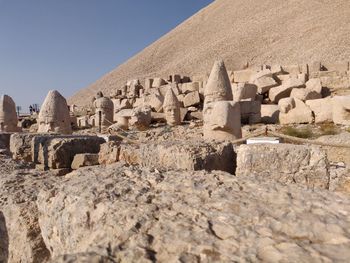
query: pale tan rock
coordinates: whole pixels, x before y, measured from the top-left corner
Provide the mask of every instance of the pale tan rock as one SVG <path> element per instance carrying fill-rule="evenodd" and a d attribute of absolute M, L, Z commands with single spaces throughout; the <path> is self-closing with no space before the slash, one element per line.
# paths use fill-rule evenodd
<path fill-rule="evenodd" d="M 269 98 L 272 102 L 277 103 L 278 103 L 280 99 L 285 98 L 290 96 L 291 91 L 295 88 L 301 88 L 305 87 L 303 82 L 296 78 L 291 78 L 287 80 L 280 86 L 272 88 L 269 91 Z"/>
<path fill-rule="evenodd" d="M 39 114 L 38 119 L 39 126 L 38 127 L 38 133 L 50 133 L 71 134 L 72 132 L 72 127 L 71 129 L 69 110 L 65 99 L 59 92 L 55 90 L 51 90 L 48 94 L 44 101 Z"/>
<path fill-rule="evenodd" d="M 333 107 L 332 98 L 328 97 L 327 98 L 311 100 L 308 100 L 304 103 L 310 108 L 313 113 L 315 117 L 315 122 L 316 124 L 325 123 L 329 123 L 333 121 Z"/>
<path fill-rule="evenodd" d="M 187 93 L 185 96 L 183 101 L 184 107 L 188 107 L 195 106 L 199 105 L 201 101 L 200 100 L 200 96 L 198 91 L 192 91 L 194 92 Z"/>
<path fill-rule="evenodd" d="M 333 103 L 333 122 L 336 124 L 346 125 L 350 125 L 350 96 L 335 96 L 332 101 Z"/>
<path fill-rule="evenodd" d="M 290 98 L 284 98 L 286 99 L 281 99 L 279 103 L 280 112 L 279 117 L 279 123 L 282 124 L 291 124 L 312 123 L 313 121 L 313 115 L 311 109 L 302 101 L 298 99 Z M 284 105 L 289 105 L 287 106 Z"/>
<path fill-rule="evenodd" d="M 111 99 L 107 98 L 102 96 L 98 98 L 94 101 L 95 115 L 95 125 L 98 126 L 101 124 L 101 127 L 109 127 L 112 123 L 113 125 L 114 111 L 114 105 Z"/>
<path fill-rule="evenodd" d="M 6 95 L 2 95 L 0 98 L 0 132 L 17 132 L 21 131 L 21 128 L 16 125 L 18 125 L 18 121 L 16 109 L 16 106 L 14 102 L 10 96 Z"/>
<path fill-rule="evenodd" d="M 242 83 L 249 82 L 252 76 L 253 76 L 257 73 L 255 71 L 248 69 L 247 70 L 243 70 L 235 71 L 233 73 L 233 79 L 235 83 Z"/>
<path fill-rule="evenodd" d="M 322 87 L 320 79 L 310 79 L 306 84 L 306 88 L 294 88 L 291 92 L 290 97 L 291 97 L 304 101 L 317 99 L 321 99 L 322 97 Z"/>
<path fill-rule="evenodd" d="M 259 94 L 263 94 L 267 92 L 272 88 L 278 86 L 278 84 L 272 76 L 263 76 L 254 80 L 253 83 L 254 84 L 257 86 L 257 91 Z"/>
<path fill-rule="evenodd" d="M 259 101 L 241 101 L 239 102 L 240 106 L 241 118 L 241 122 L 247 124 L 253 124 L 260 123 L 261 121 L 261 102 Z"/>
<path fill-rule="evenodd" d="M 99 155 L 97 154 L 81 153 L 83 154 L 76 154 L 71 165 L 71 168 L 74 170 L 81 168 L 81 167 L 98 165 L 99 163 Z"/>
<path fill-rule="evenodd" d="M 160 78 L 154 78 L 153 81 L 152 86 L 153 88 L 157 88 L 161 87 L 161 86 L 166 84 L 166 81 L 164 79 Z"/>
<path fill-rule="evenodd" d="M 32 153 L 33 163 L 43 166 L 44 169 L 62 169 L 71 168 L 71 165 L 76 154 L 85 153 L 98 153 L 100 149 L 100 145 L 106 141 L 104 139 L 96 136 L 35 136 L 32 141 Z"/>
<path fill-rule="evenodd" d="M 197 91 L 199 91 L 200 87 L 202 83 L 197 81 L 195 82 L 183 83 L 180 87 L 181 92 L 186 94 L 187 93 Z"/>
<path fill-rule="evenodd" d="M 323 148 L 326 150 L 329 161 L 338 163 L 340 162 L 344 162 L 348 168 L 350 164 L 350 150 L 349 148 L 335 147 L 330 147 L 324 146 Z M 328 135 L 317 138 L 317 140 L 326 143 L 333 144 L 337 144 L 350 145 L 350 133 L 344 132 L 339 134 L 333 135 Z"/>
<path fill-rule="evenodd" d="M 339 61 L 337 62 L 322 62 L 322 66 L 324 70 L 329 71 L 345 72 L 350 70 L 349 65 L 349 61 Z"/>
<path fill-rule="evenodd" d="M 325 152 L 318 147 L 310 146 L 287 144 L 262 144 L 258 145 L 243 145 L 239 146 L 237 154 L 237 165 L 236 176 L 246 176 L 254 174 L 255 175 L 264 177 L 265 180 L 271 180 L 271 179 L 290 184 L 292 183 L 296 183 L 304 185 L 310 188 L 318 187 L 328 189 L 329 185 L 330 177 L 328 170 L 328 160 Z"/>
<path fill-rule="evenodd" d="M 262 104 L 261 107 L 261 122 L 267 124 L 277 124 L 279 120 L 279 113 L 280 113 L 278 105 L 266 105 Z"/>
<path fill-rule="evenodd" d="M 117 162 L 119 161 L 120 149 L 120 143 L 113 141 L 102 144 L 100 147 L 100 150 L 98 160 L 100 164 L 104 164 L 104 165 L 108 164 L 112 164 Z"/>
<path fill-rule="evenodd" d="M 10 151 L 14 160 L 22 160 L 27 162 L 31 162 L 32 160 L 32 139 L 34 138 L 35 134 L 25 133 L 16 133 L 11 135 L 10 142 Z"/>
<path fill-rule="evenodd" d="M 232 88 L 233 100 L 236 101 L 247 100 L 254 101 L 256 97 L 257 90 L 257 86 L 252 84 L 242 83 L 234 83 L 232 84 Z"/>
<path fill-rule="evenodd" d="M 179 102 L 172 89 L 169 89 L 164 99 L 164 103 L 163 106 L 165 118 L 167 122 L 168 125 L 173 126 L 179 125 L 181 122 L 180 111 L 180 107 Z"/>
<path fill-rule="evenodd" d="M 164 98 L 159 95 L 155 94 L 151 94 L 151 95 L 145 97 L 145 105 L 147 105 L 151 107 L 155 112 L 161 112 L 163 109 L 163 104 Z"/>

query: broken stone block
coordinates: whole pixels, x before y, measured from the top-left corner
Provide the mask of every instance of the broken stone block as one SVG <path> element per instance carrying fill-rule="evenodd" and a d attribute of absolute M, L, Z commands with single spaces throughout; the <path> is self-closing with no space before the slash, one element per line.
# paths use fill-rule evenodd
<path fill-rule="evenodd" d="M 193 111 L 195 112 L 191 112 L 187 115 L 189 116 L 188 119 L 191 120 L 203 120 L 203 112 L 201 111 Z"/>
<path fill-rule="evenodd" d="M 253 84 L 241 83 L 234 83 L 230 86 L 232 86 L 232 92 L 234 101 L 248 100 L 253 101 L 254 101 L 256 96 L 257 90 L 257 86 Z"/>
<path fill-rule="evenodd" d="M 157 112 L 161 112 L 163 108 L 163 103 L 164 97 L 158 96 L 160 95 L 152 94 L 150 95 L 145 97 L 145 105 L 149 105 L 153 111 Z"/>
<path fill-rule="evenodd" d="M 341 147 L 332 147 L 322 146 L 322 147 L 327 153 L 327 157 L 329 161 L 338 163 L 340 162 L 344 162 L 348 167 L 350 164 L 350 150 L 349 148 Z M 317 141 L 333 144 L 348 145 L 350 144 L 350 133 L 346 132 L 344 132 L 339 134 L 333 135 L 328 135 L 317 138 Z"/>
<path fill-rule="evenodd" d="M 246 176 L 253 175 L 266 178 L 267 181 L 272 179 L 287 184 L 293 184 L 295 183 L 303 185 L 309 188 L 317 187 L 327 189 L 329 188 L 330 175 L 328 169 L 328 160 L 325 152 L 320 147 L 305 145 L 283 144 L 257 144 L 253 145 L 242 145 L 238 147 L 237 154 L 237 165 L 236 176 Z"/>
<path fill-rule="evenodd" d="M 305 64 L 301 65 L 295 64 L 294 65 L 290 65 L 282 66 L 283 71 L 286 73 L 294 75 L 297 75 L 301 73 L 307 73 L 307 65 Z"/>
<path fill-rule="evenodd" d="M 32 160 L 32 140 L 36 135 L 37 134 L 25 133 L 16 133 L 11 135 L 10 142 L 10 151 L 12 154 L 12 158 L 15 160 L 22 160 L 27 162 L 31 162 Z"/>
<path fill-rule="evenodd" d="M 280 86 L 272 88 L 269 91 L 269 98 L 272 102 L 277 103 L 278 103 L 279 100 L 283 98 L 289 97 L 291 92 L 294 88 L 301 88 L 305 87 L 304 83 L 302 83 L 302 81 L 296 78 L 291 78 L 287 80 Z"/>
<path fill-rule="evenodd" d="M 329 123 L 333 121 L 333 117 L 332 110 L 333 112 L 332 98 L 328 97 L 327 98 L 311 100 L 305 101 L 306 105 L 310 108 L 314 115 L 316 124 L 325 123 Z"/>
<path fill-rule="evenodd" d="M 129 126 L 137 130 L 142 131 L 148 129 L 150 124 L 151 124 L 151 108 L 148 106 L 141 106 L 143 107 L 138 107 L 133 109 L 129 121 Z"/>
<path fill-rule="evenodd" d="M 105 143 L 100 146 L 100 150 L 98 159 L 99 163 L 104 165 L 111 164 L 115 163 L 119 161 L 120 147 L 119 148 L 120 143 L 114 141 L 110 141 L 112 142 Z"/>
<path fill-rule="evenodd" d="M 198 91 L 193 91 L 195 92 L 191 92 L 187 94 L 186 94 L 183 101 L 184 107 L 196 106 L 196 105 L 200 104 L 200 96 Z"/>
<path fill-rule="evenodd" d="M 151 89 L 153 84 L 153 79 L 149 78 L 145 79 L 145 90 L 147 91 Z"/>
<path fill-rule="evenodd" d="M 199 91 L 200 85 L 200 83 L 198 82 L 191 82 L 187 83 L 184 83 L 182 84 L 180 89 L 182 93 L 186 94 L 191 92 L 198 91 Z"/>
<path fill-rule="evenodd" d="M 312 78 L 314 79 L 310 79 L 306 84 L 306 88 L 294 88 L 291 92 L 290 97 L 296 98 L 301 100 L 304 101 L 317 99 L 321 99 L 322 97 L 322 87 L 320 79 Z"/>
<path fill-rule="evenodd" d="M 280 110 L 279 119 L 279 123 L 282 124 L 293 124 L 312 123 L 313 121 L 313 117 L 311 109 L 302 101 L 298 99 L 292 98 L 285 98 L 280 100 L 279 105 Z"/>
<path fill-rule="evenodd" d="M 260 123 L 261 119 L 261 102 L 259 101 L 240 101 L 239 104 L 240 104 L 241 118 L 241 122 L 245 124 L 253 124 Z"/>
<path fill-rule="evenodd" d="M 228 143 L 209 143 L 201 141 L 175 141 L 165 141 L 157 143 L 153 142 L 138 145 L 122 144 L 120 150 L 120 160 L 132 165 L 137 165 L 154 168 L 160 170 L 184 170 L 188 171 L 205 170 L 220 170 L 232 173 L 234 172 L 235 164 L 235 156 L 232 144 Z"/>
<path fill-rule="evenodd" d="M 267 124 L 277 124 L 279 120 L 279 106 L 277 105 L 263 105 L 265 104 L 261 105 L 261 122 Z"/>
<path fill-rule="evenodd" d="M 253 75 L 254 76 L 256 73 L 257 72 L 249 69 L 245 70 L 243 70 L 235 71 L 233 73 L 233 78 L 235 83 L 242 83 L 249 82 Z"/>
<path fill-rule="evenodd" d="M 349 62 L 347 61 L 340 61 L 338 62 L 322 62 L 322 69 L 326 71 L 330 71 L 345 72 L 349 70 Z"/>
<path fill-rule="evenodd" d="M 153 80 L 152 87 L 154 88 L 158 88 L 162 86 L 167 84 L 165 80 L 161 78 L 154 78 Z"/>
<path fill-rule="evenodd" d="M 350 96 L 335 96 L 333 99 L 333 121 L 335 124 L 346 125 L 350 125 Z"/>
<path fill-rule="evenodd" d="M 40 165 L 44 166 L 44 169 L 60 169 L 71 168 L 71 165 L 76 154 L 85 153 L 98 153 L 100 149 L 100 145 L 106 141 L 104 139 L 96 136 L 35 136 L 32 141 L 32 154 L 33 162 Z"/>
<path fill-rule="evenodd" d="M 91 154 L 83 153 L 81 154 L 76 154 L 74 157 L 71 167 L 74 170 L 81 168 L 81 167 L 98 165 L 99 163 L 98 159 L 99 155 L 97 154 Z"/>
<path fill-rule="evenodd" d="M 257 93 L 262 94 L 266 93 L 267 92 L 272 88 L 278 86 L 278 84 L 272 76 L 263 76 L 259 78 L 258 78 L 252 82 L 257 86 Z"/>

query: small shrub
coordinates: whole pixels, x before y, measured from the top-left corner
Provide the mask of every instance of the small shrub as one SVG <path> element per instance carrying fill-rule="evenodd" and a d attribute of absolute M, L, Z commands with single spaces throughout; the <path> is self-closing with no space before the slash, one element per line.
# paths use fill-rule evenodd
<path fill-rule="evenodd" d="M 335 135 L 339 133 L 338 130 L 338 128 L 332 123 L 326 123 L 321 125 L 320 124 L 320 129 L 321 135 Z"/>
<path fill-rule="evenodd" d="M 313 137 L 313 133 L 311 129 L 309 127 L 301 128 L 300 129 L 288 126 L 282 129 L 282 133 L 289 136 L 301 138 L 311 138 Z"/>

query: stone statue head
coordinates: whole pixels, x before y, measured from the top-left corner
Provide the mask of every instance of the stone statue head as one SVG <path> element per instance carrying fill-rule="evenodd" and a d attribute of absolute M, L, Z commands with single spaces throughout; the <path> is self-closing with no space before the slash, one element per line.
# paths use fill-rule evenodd
<path fill-rule="evenodd" d="M 180 107 L 179 102 L 172 89 L 171 87 L 167 92 L 164 99 L 163 108 L 166 120 L 168 125 L 173 126 L 175 126 L 181 124 L 180 109 Z"/>
<path fill-rule="evenodd" d="M 99 91 L 96 96 L 97 99 L 100 98 L 104 97 L 103 93 L 100 91 Z"/>
<path fill-rule="evenodd" d="M 206 104 L 203 110 L 203 131 L 205 139 L 216 140 L 234 140 L 242 137 L 241 129 L 241 125 L 240 106 L 239 102 L 229 101 L 217 101 L 215 102 L 211 102 Z"/>
<path fill-rule="evenodd" d="M 240 106 L 239 102 L 234 102 L 232 94 L 231 84 L 223 61 L 221 60 L 215 62 L 204 91 L 203 122 L 203 130 L 204 138 L 210 140 L 234 140 L 242 137 L 241 128 L 241 119 Z"/>
<path fill-rule="evenodd" d="M 0 131 L 3 132 L 16 132 L 21 130 L 18 126 L 17 128 L 18 120 L 16 110 L 16 106 L 14 102 L 11 97 L 7 95 L 3 95 L 0 99 Z"/>
<path fill-rule="evenodd" d="M 38 133 L 50 133 L 71 134 L 72 132 L 69 110 L 67 104 L 66 100 L 57 90 L 50 91 L 45 99 L 40 111 L 38 118 Z"/>

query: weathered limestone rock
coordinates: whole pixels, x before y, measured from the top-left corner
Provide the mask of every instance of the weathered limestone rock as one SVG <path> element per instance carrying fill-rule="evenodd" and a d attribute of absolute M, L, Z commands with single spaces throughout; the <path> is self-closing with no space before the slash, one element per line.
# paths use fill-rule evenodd
<path fill-rule="evenodd" d="M 55 90 L 51 90 L 45 99 L 40 111 L 38 118 L 38 133 L 48 133 L 69 134 L 73 133 L 71 127 L 69 111 L 66 100 L 59 92 Z"/>
<path fill-rule="evenodd" d="M 161 87 L 161 86 L 166 84 L 166 81 L 164 79 L 160 78 L 154 78 L 153 81 L 152 86 L 153 88 L 157 88 Z"/>
<path fill-rule="evenodd" d="M 233 173 L 235 165 L 235 155 L 233 150 L 233 146 L 229 143 L 208 143 L 201 141 L 165 141 L 163 142 L 155 143 L 153 142 L 139 145 L 123 144 L 120 147 L 120 152 L 119 159 L 131 165 L 139 165 L 145 167 L 155 168 L 161 170 L 185 170 L 189 171 L 204 170 L 221 170 Z"/>
<path fill-rule="evenodd" d="M 27 162 L 31 162 L 32 160 L 32 140 L 36 135 L 37 134 L 23 133 L 16 133 L 11 135 L 10 142 L 10 151 L 12 154 L 12 158 L 15 160 L 22 160 Z"/>
<path fill-rule="evenodd" d="M 132 110 L 132 114 L 128 122 L 129 126 L 134 129 L 141 131 L 146 130 L 148 129 L 151 123 L 152 118 L 151 115 L 151 108 L 148 106 L 142 106 L 140 107 L 135 108 Z"/>
<path fill-rule="evenodd" d="M 349 66 L 349 62 L 347 61 L 341 61 L 337 62 L 322 62 L 322 66 L 324 70 L 329 71 L 345 72 L 350 70 Z"/>
<path fill-rule="evenodd" d="M 267 92 L 272 88 L 278 86 L 278 84 L 272 76 L 263 76 L 259 78 L 253 81 L 255 82 L 253 82 L 257 87 L 257 91 L 259 94 L 263 94 Z"/>
<path fill-rule="evenodd" d="M 195 106 L 199 105 L 201 101 L 200 100 L 200 96 L 198 91 L 192 91 L 194 92 L 187 93 L 185 96 L 183 101 L 184 107 L 188 107 Z"/>
<path fill-rule="evenodd" d="M 257 86 L 252 84 L 242 83 L 234 83 L 233 85 L 232 83 L 232 88 L 233 100 L 236 101 L 247 100 L 254 101 L 256 96 L 257 90 Z"/>
<path fill-rule="evenodd" d="M 164 109 L 165 118 L 167 122 L 168 125 L 173 126 L 179 125 L 181 123 L 180 112 L 180 107 L 179 102 L 172 89 L 169 89 L 164 99 L 163 109 Z"/>
<path fill-rule="evenodd" d="M 18 125 L 18 121 L 16 109 L 16 106 L 14 102 L 10 96 L 6 95 L 2 95 L 0 98 L 0 132 L 17 132 L 21 131 L 21 128 L 16 125 Z"/>
<path fill-rule="evenodd" d="M 83 153 L 81 154 L 76 154 L 71 165 L 71 168 L 74 170 L 81 168 L 81 167 L 98 165 L 99 163 L 99 155 L 97 154 Z"/>
<path fill-rule="evenodd" d="M 309 100 L 305 102 L 308 107 L 310 108 L 314 115 L 316 124 L 325 123 L 329 123 L 333 121 L 333 109 L 332 98 L 328 97 L 326 98 L 313 100 Z"/>
<path fill-rule="evenodd" d="M 272 88 L 269 91 L 269 98 L 272 102 L 277 103 L 278 103 L 280 99 L 285 98 L 290 96 L 291 91 L 295 88 L 302 88 L 304 87 L 304 83 L 300 80 L 296 78 L 291 78 L 287 80 L 280 86 Z"/>
<path fill-rule="evenodd" d="M 98 153 L 100 149 L 100 145 L 106 141 L 104 139 L 96 136 L 57 136 L 53 137 L 35 136 L 32 141 L 32 155 L 34 163 L 42 165 L 44 169 L 60 169 L 71 168 L 71 165 L 76 154 L 85 153 Z"/>
<path fill-rule="evenodd" d="M 152 107 L 150 108 L 156 112 L 161 112 L 163 108 L 163 102 L 164 98 L 159 95 L 155 94 L 151 94 L 151 95 L 145 97 L 145 105 Z"/>
<path fill-rule="evenodd" d="M 317 99 L 321 99 L 322 97 L 322 87 L 320 79 L 310 79 L 306 84 L 306 88 L 294 88 L 291 92 L 290 97 L 291 97 L 304 101 Z"/>
<path fill-rule="evenodd" d="M 258 145 L 240 145 L 237 151 L 237 165 L 236 176 L 240 176 L 255 175 L 263 177 L 265 180 L 269 180 L 273 179 L 283 183 L 291 184 L 292 183 L 302 184 L 310 188 L 318 187 L 328 189 L 330 177 L 328 170 L 328 161 L 325 152 L 318 147 L 310 146 L 286 144 L 260 144 Z"/>
<path fill-rule="evenodd" d="M 241 122 L 247 124 L 253 124 L 260 123 L 261 121 L 261 102 L 259 101 L 240 101 L 239 104 L 240 104 L 241 118 Z"/>
<path fill-rule="evenodd" d="M 279 116 L 279 120 L 280 124 L 291 124 L 312 123 L 313 121 L 313 117 L 311 109 L 302 101 L 298 99 L 290 98 L 280 99 L 279 106 L 280 112 Z"/>
<path fill-rule="evenodd" d="M 180 87 L 181 92 L 185 94 L 190 93 L 188 92 L 199 91 L 200 87 L 200 82 L 196 81 L 198 82 L 195 82 L 183 83 Z"/>
<path fill-rule="evenodd" d="M 333 147 L 329 147 L 323 146 L 321 147 L 326 150 L 328 160 L 332 162 L 343 162 L 348 166 L 350 166 L 350 148 Z M 346 132 L 343 132 L 343 133 L 335 135 L 328 135 L 319 137 L 317 140 L 323 142 L 333 144 L 335 144 L 350 145 L 350 133 Z"/>
<path fill-rule="evenodd" d="M 95 113 L 95 125 L 98 126 L 101 124 L 101 127 L 109 127 L 112 123 L 113 125 L 114 111 L 114 105 L 111 99 L 104 97 L 102 93 L 98 96 L 98 98 L 94 101 Z"/>
<path fill-rule="evenodd" d="M 100 147 L 99 158 L 99 163 L 102 164 L 106 165 L 107 164 L 111 164 L 115 163 L 119 161 L 120 147 L 120 143 L 113 141 L 102 144 Z"/>
<path fill-rule="evenodd" d="M 63 261 L 53 262 L 102 262 L 107 257 L 109 262 L 276 262 L 346 262 L 349 256 L 349 221 L 350 201 L 348 197 L 317 188 L 309 190 L 297 185 L 286 186 L 263 177 L 236 177 L 223 172 L 215 171 L 210 173 L 202 171 L 193 172 L 171 171 L 165 173 L 144 168 L 127 167 L 116 164 L 111 166 L 101 167 L 82 168 L 67 176 L 62 183 L 51 189 L 44 189 L 39 195 L 37 203 L 40 211 L 40 225 L 43 237 L 53 257 L 60 256 Z"/>
<path fill-rule="evenodd" d="M 203 130 L 204 138 L 208 140 L 234 140 L 242 137 L 241 128 L 241 118 L 239 102 L 233 102 L 232 90 L 225 66 L 223 61 L 216 61 L 214 65 L 204 92 L 205 98 L 203 112 Z"/>
<path fill-rule="evenodd" d="M 278 105 L 266 105 L 262 104 L 261 107 L 261 122 L 267 124 L 274 124 L 278 123 L 279 119 L 279 113 L 280 113 Z"/>
<path fill-rule="evenodd" d="M 333 99 L 333 122 L 336 124 L 346 125 L 350 125 L 350 96 L 335 96 Z"/>
<path fill-rule="evenodd" d="M 242 83 L 249 82 L 252 76 L 254 76 L 256 73 L 257 72 L 249 69 L 245 70 L 243 70 L 235 71 L 233 73 L 233 78 L 235 83 Z"/>

